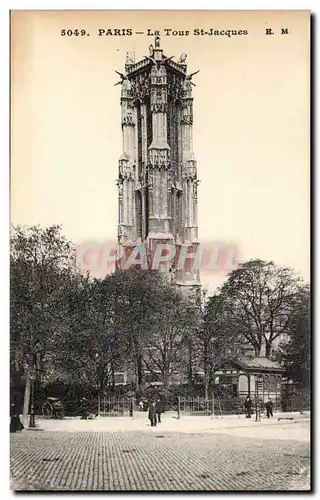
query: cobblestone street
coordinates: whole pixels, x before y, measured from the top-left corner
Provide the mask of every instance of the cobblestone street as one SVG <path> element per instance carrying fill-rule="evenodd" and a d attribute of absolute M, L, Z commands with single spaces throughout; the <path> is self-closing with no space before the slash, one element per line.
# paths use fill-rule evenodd
<path fill-rule="evenodd" d="M 303 441 L 249 438 L 221 433 L 214 434 L 180 433 L 161 432 L 161 426 L 152 433 L 140 432 L 56 432 L 44 431 L 40 432 L 24 431 L 20 434 L 11 434 L 11 488 L 15 490 L 134 490 L 155 491 L 218 490 L 269 490 L 308 489 L 309 444 Z"/>

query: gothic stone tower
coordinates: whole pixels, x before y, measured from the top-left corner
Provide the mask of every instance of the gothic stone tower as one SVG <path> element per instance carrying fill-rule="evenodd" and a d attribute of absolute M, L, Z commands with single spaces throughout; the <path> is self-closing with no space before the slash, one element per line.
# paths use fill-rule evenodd
<path fill-rule="evenodd" d="M 193 152 L 192 128 L 193 120 L 192 75 L 187 75 L 186 54 L 182 55 L 178 62 L 174 62 L 172 57 L 166 57 L 160 47 L 160 38 L 156 37 L 154 46 L 149 47 L 150 55 L 135 63 L 127 53 L 124 74 L 116 72 L 121 76 L 121 101 L 123 149 L 119 162 L 119 173 L 117 183 L 119 191 L 119 210 L 118 241 L 128 255 L 136 245 L 146 244 L 148 255 L 153 254 L 158 243 L 174 245 L 176 249 L 176 256 L 169 264 L 176 284 L 187 296 L 200 288 L 199 270 L 194 268 L 193 259 L 186 259 L 183 269 L 178 270 L 177 259 L 181 252 L 195 252 L 198 247 L 197 204 L 197 167 Z"/>

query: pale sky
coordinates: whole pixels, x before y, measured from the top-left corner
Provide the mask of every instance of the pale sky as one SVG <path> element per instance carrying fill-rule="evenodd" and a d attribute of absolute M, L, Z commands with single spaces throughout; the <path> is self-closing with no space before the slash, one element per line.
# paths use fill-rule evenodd
<path fill-rule="evenodd" d="M 12 90 L 11 219 L 14 224 L 62 224 L 65 235 L 76 243 L 116 241 L 117 229 L 117 189 L 115 184 L 122 147 L 120 100 L 120 86 L 113 86 L 119 79 L 113 70 L 124 71 L 125 53 L 135 51 L 136 61 L 148 54 L 148 45 L 154 42 L 153 38 L 143 35 L 98 37 L 98 28 L 132 28 L 134 32 L 158 28 L 161 33 L 161 45 L 166 55 L 179 57 L 184 52 L 188 54 L 188 72 L 201 70 L 194 78 L 194 151 L 198 164 L 198 176 L 201 181 L 198 191 L 199 240 L 233 242 L 237 245 L 242 260 L 260 258 L 291 266 L 307 280 L 309 275 L 310 230 L 309 207 L 309 15 L 307 11 L 265 12 L 236 11 L 173 12 L 42 11 L 12 13 L 12 39 L 11 52 Z M 249 35 L 225 36 L 193 36 L 193 28 L 228 30 L 247 30 Z M 61 29 L 86 29 L 90 36 L 60 36 Z M 202 282 L 212 288 L 221 282 L 222 276 L 203 276 Z M 191 31 L 188 36 L 164 36 L 164 28 Z M 264 35 L 266 28 L 274 29 L 275 36 Z M 288 28 L 289 35 L 280 35 L 281 28 Z"/>

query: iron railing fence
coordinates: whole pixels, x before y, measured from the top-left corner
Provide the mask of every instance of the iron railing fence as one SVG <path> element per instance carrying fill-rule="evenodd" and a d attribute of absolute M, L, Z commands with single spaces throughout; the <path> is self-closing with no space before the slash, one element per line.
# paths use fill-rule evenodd
<path fill-rule="evenodd" d="M 246 413 L 245 405 L 244 404 L 246 395 L 242 396 L 226 398 L 221 398 L 217 397 L 209 399 L 198 397 L 185 398 L 183 397 L 179 398 L 179 404 L 177 410 L 181 414 L 190 415 L 241 415 Z M 285 398 L 279 394 L 276 397 L 272 398 L 274 412 L 283 412 L 306 411 L 310 410 L 310 397 L 300 396 L 292 396 Z M 252 396 L 252 413 L 256 412 L 256 406 L 258 402 L 260 414 L 266 413 L 265 400 L 259 396 L 257 400 L 256 396 Z"/>
<path fill-rule="evenodd" d="M 179 411 L 181 415 L 195 416 L 218 415 L 225 415 L 240 414 L 244 412 L 243 406 L 238 398 L 222 399 L 218 398 L 214 398 L 208 399 L 199 397 L 191 398 L 187 398 L 181 397 L 179 403 Z"/>
<path fill-rule="evenodd" d="M 136 402 L 131 398 L 125 397 L 102 397 L 100 403 L 100 415 L 108 417 L 131 416 L 132 412 L 137 410 L 136 406 Z"/>
<path fill-rule="evenodd" d="M 171 400 L 163 401 L 163 410 L 166 412 L 177 412 L 181 415 L 189 415 L 208 416 L 213 415 L 217 416 L 230 415 L 242 415 L 246 413 L 244 404 L 246 395 L 241 395 L 237 397 L 223 398 L 216 397 L 212 398 L 194 397 L 178 397 Z M 148 406 L 145 401 L 142 407 L 139 401 L 134 398 L 124 397 L 102 397 L 100 403 L 100 415 L 107 417 L 130 417 L 138 414 L 142 417 L 142 412 L 147 412 Z M 310 397 L 302 396 L 296 396 L 284 397 L 279 394 L 272 399 L 274 412 L 281 412 L 306 411 L 310 410 Z M 258 402 L 254 396 L 251 396 L 252 404 L 252 413 L 255 412 L 257 402 L 259 403 L 260 414 L 266 413 L 265 402 L 259 395 Z"/>
<path fill-rule="evenodd" d="M 303 411 L 310 411 L 311 409 L 311 399 L 310 395 L 306 394 L 297 395 L 299 394 L 295 395 L 291 395 L 286 397 L 283 397 L 281 401 L 282 411 L 286 412 Z"/>

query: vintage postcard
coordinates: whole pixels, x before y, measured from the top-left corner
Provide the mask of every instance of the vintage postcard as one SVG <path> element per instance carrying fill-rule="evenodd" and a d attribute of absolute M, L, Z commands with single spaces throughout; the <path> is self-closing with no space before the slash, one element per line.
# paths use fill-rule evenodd
<path fill-rule="evenodd" d="M 277 491 L 310 490 L 310 62 L 311 24 L 309 11 L 32 11 L 11 11 L 11 191 L 10 292 L 10 405 L 11 489 L 22 491 Z"/>

